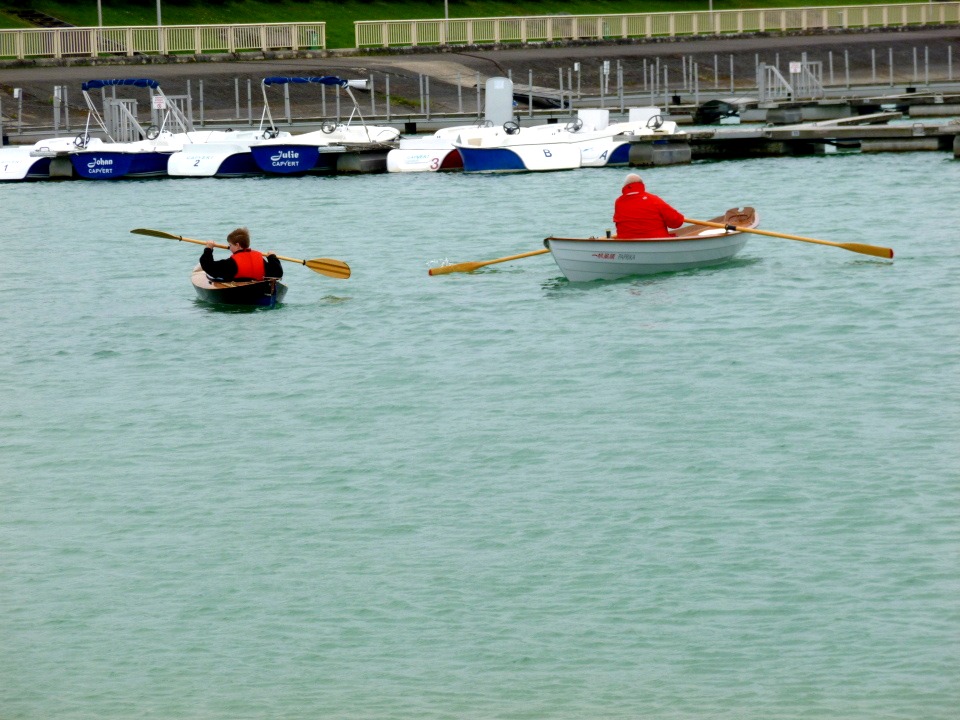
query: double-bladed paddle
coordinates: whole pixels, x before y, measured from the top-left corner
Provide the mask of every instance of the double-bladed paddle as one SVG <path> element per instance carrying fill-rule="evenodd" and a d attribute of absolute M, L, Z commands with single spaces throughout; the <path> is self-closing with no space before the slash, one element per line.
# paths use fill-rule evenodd
<path fill-rule="evenodd" d="M 277 255 L 278 259 L 303 265 L 320 274 L 339 279 L 346 279 L 350 277 L 351 273 L 349 266 L 341 260 L 326 258 L 319 258 L 304 260 Z M 206 246 L 207 241 L 189 238 L 162 231 L 142 228 L 129 231 L 132 233 L 187 242 Z M 222 249 L 230 249 L 227 245 L 214 243 L 214 247 Z"/>
<path fill-rule="evenodd" d="M 780 233 L 750 228 L 694 219 L 685 216 L 685 222 L 708 227 L 717 228 L 733 231 L 745 232 L 800 241 L 837 247 L 850 251 L 889 259 L 894 257 L 893 249 L 858 243 L 840 243 L 794 235 Z"/>
<path fill-rule="evenodd" d="M 546 248 L 515 255 L 484 261 L 462 263 L 437 267 L 433 268 L 428 271 L 428 275 L 437 275 L 458 272 L 471 272 L 479 268 L 489 265 L 532 256 L 548 253 L 549 249 Z"/>

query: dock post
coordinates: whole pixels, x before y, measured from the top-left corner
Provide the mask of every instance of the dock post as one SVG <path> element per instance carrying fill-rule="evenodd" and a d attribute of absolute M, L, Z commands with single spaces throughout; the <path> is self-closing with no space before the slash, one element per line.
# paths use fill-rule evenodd
<path fill-rule="evenodd" d="M 955 159 L 960 159 L 960 134 L 954 136 L 953 145 L 953 153 Z"/>

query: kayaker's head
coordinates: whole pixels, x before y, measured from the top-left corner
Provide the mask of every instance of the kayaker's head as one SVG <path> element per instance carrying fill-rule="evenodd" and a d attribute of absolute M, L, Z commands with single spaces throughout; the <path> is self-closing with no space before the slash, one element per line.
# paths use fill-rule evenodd
<path fill-rule="evenodd" d="M 250 237 L 248 229 L 244 227 L 236 229 L 229 234 L 227 239 L 231 252 L 237 252 L 240 250 L 245 250 L 250 248 Z"/>

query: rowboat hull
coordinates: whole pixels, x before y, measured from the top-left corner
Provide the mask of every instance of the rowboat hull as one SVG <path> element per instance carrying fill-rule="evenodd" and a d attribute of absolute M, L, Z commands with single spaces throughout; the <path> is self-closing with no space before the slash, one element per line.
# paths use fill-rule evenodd
<path fill-rule="evenodd" d="M 207 303 L 241 306 L 264 307 L 271 307 L 281 302 L 287 291 L 287 286 L 275 279 L 268 279 L 261 281 L 231 282 L 220 282 L 211 280 L 202 269 L 195 269 L 191 276 L 191 280 L 199 299 Z"/>
<path fill-rule="evenodd" d="M 747 235 L 741 232 L 691 225 L 685 225 L 677 230 L 675 237 L 635 239 L 597 238 L 546 238 L 543 243 L 550 251 L 561 271 L 572 282 L 584 282 L 596 280 L 613 280 L 630 276 L 679 271 L 722 264 L 735 256 L 746 245 Z M 726 215 L 715 218 L 713 222 L 752 228 L 759 224 L 759 216 L 751 207 L 743 210 L 729 210 Z"/>

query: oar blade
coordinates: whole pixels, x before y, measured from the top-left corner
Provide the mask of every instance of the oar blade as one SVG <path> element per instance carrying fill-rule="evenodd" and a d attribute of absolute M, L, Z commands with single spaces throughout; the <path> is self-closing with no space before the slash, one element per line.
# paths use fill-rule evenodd
<path fill-rule="evenodd" d="M 894 256 L 894 251 L 890 248 L 857 243 L 843 243 L 839 246 L 851 251 L 892 260 Z"/>
<path fill-rule="evenodd" d="M 351 271 L 347 263 L 340 260 L 328 258 L 317 258 L 304 261 L 304 265 L 315 272 L 337 279 L 348 279 L 351 275 Z"/>
<path fill-rule="evenodd" d="M 442 266 L 431 268 L 427 273 L 432 276 L 460 272 L 471 272 L 485 265 L 485 263 L 479 262 L 468 262 Z"/>

